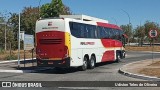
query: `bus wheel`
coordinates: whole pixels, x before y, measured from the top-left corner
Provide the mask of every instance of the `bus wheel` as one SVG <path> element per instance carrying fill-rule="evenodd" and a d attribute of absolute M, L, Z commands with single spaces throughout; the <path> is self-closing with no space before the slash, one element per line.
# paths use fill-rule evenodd
<path fill-rule="evenodd" d="M 127 57 L 126 56 L 126 53 L 124 51 L 123 53 L 123 58 Z"/>
<path fill-rule="evenodd" d="M 92 56 L 91 57 L 88 64 L 88 68 L 90 69 L 94 69 L 95 67 L 95 58 L 96 57 Z"/>
<path fill-rule="evenodd" d="M 121 58 L 120 53 L 117 53 L 116 56 L 116 61 L 115 62 L 119 63 Z"/>
<path fill-rule="evenodd" d="M 87 68 L 87 64 L 88 66 L 87 61 L 87 57 L 84 57 L 83 64 L 83 65 L 78 68 L 82 71 L 85 71 Z"/>

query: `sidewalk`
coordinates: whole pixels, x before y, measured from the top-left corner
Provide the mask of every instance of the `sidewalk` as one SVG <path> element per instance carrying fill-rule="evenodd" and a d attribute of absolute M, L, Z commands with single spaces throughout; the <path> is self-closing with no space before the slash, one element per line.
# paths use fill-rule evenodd
<path fill-rule="evenodd" d="M 24 66 L 24 62 L 22 59 L 20 62 L 19 68 L 18 65 L 18 61 L 16 60 L 12 60 L 8 62 L 1 61 L 3 62 L 0 62 L 0 72 L 4 72 L 15 73 L 32 73 L 37 72 L 48 69 L 50 68 L 43 68 L 37 67 L 37 64 L 35 60 L 34 61 L 30 60 L 26 60 L 25 62 L 26 62 Z"/>
<path fill-rule="evenodd" d="M 156 69 L 160 69 L 160 66 L 152 66 L 151 64 L 155 63 L 159 61 L 160 61 L 160 59 L 153 59 L 155 60 L 150 59 L 150 60 L 137 61 L 137 62 L 130 63 L 125 65 L 119 69 L 119 73 L 123 74 L 127 76 L 138 78 L 147 80 L 156 81 L 160 81 L 160 78 L 155 75 L 147 76 L 149 75 L 142 74 L 142 71 L 148 69 L 152 69 L 154 71 Z"/>

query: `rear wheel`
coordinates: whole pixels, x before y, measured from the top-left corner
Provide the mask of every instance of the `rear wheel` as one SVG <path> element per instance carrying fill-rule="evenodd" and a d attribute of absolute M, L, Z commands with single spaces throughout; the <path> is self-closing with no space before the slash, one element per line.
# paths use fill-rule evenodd
<path fill-rule="evenodd" d="M 115 62 L 119 63 L 121 58 L 120 53 L 116 53 L 116 61 Z"/>
<path fill-rule="evenodd" d="M 88 64 L 88 68 L 90 69 L 94 69 L 95 67 L 95 58 L 96 57 L 92 56 L 91 57 Z"/>
<path fill-rule="evenodd" d="M 87 61 L 87 57 L 84 57 L 83 64 L 83 65 L 78 68 L 82 71 L 85 71 L 87 68 L 88 62 Z"/>
<path fill-rule="evenodd" d="M 124 50 L 123 54 L 123 58 L 125 58 L 126 54 Z"/>

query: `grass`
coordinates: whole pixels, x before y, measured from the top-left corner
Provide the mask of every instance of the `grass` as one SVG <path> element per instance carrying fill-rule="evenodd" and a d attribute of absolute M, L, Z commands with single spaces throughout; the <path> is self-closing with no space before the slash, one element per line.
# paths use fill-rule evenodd
<path fill-rule="evenodd" d="M 160 61 L 157 61 L 143 68 L 138 72 L 141 74 L 145 74 L 143 75 L 151 76 L 160 77 Z M 153 50 L 155 52 L 160 52 L 160 46 L 153 46 L 155 47 L 149 46 L 142 46 L 144 47 L 136 46 L 126 46 L 125 50 L 126 49 L 128 51 L 152 51 Z"/>
<path fill-rule="evenodd" d="M 13 60 L 17 59 L 18 55 L 18 51 L 16 49 L 15 51 L 11 51 L 11 54 L 10 51 L 4 51 L 0 52 L 0 60 Z M 25 57 L 28 58 L 32 58 L 32 52 L 30 51 L 26 51 L 25 53 Z M 24 59 L 24 52 L 22 49 L 20 52 L 20 59 Z M 33 57 L 35 57 L 35 51 L 33 54 Z"/>
<path fill-rule="evenodd" d="M 148 75 L 146 76 L 151 76 L 160 77 L 160 61 L 156 61 L 158 62 L 155 62 L 145 67 L 141 70 L 138 72 L 141 74 Z"/>
<path fill-rule="evenodd" d="M 155 47 L 149 46 L 142 46 L 144 47 L 136 46 L 127 46 L 124 48 L 128 51 L 152 51 L 153 50 L 155 52 L 160 52 L 160 46 L 153 46 Z"/>

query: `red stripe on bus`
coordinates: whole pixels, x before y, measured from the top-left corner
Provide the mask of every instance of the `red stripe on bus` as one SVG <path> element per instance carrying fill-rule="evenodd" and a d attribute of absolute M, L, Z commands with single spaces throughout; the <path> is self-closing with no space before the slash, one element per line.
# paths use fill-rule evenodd
<path fill-rule="evenodd" d="M 122 42 L 117 40 L 111 39 L 101 39 L 101 44 L 102 42 L 103 47 L 107 48 L 114 47 L 122 47 L 123 46 Z"/>
<path fill-rule="evenodd" d="M 114 50 L 110 50 L 112 51 L 107 51 L 103 53 L 102 60 L 102 62 L 111 61 L 115 60 L 114 55 Z"/>
<path fill-rule="evenodd" d="M 123 30 L 121 28 L 116 25 L 107 23 L 97 22 L 97 25 L 100 26 L 110 28 L 121 30 Z"/>

